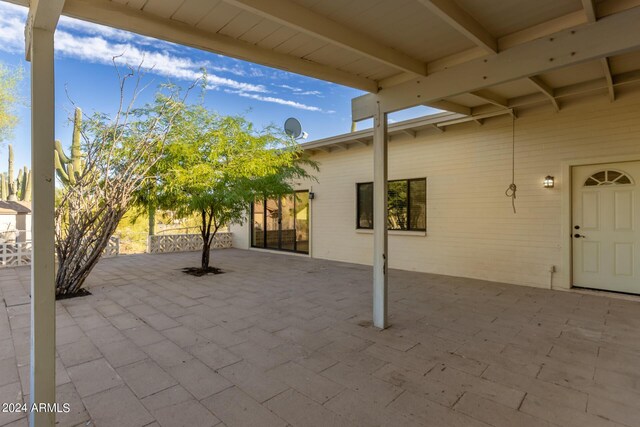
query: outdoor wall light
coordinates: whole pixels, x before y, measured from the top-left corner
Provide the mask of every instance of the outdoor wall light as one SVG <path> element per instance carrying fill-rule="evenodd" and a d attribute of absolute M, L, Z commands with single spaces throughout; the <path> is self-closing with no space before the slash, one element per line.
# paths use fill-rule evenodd
<path fill-rule="evenodd" d="M 315 193 L 313 192 L 309 192 L 309 199 L 311 200 L 315 199 Z"/>
<path fill-rule="evenodd" d="M 547 175 L 544 179 L 544 188 L 553 188 L 554 186 L 554 177 L 549 175 Z"/>

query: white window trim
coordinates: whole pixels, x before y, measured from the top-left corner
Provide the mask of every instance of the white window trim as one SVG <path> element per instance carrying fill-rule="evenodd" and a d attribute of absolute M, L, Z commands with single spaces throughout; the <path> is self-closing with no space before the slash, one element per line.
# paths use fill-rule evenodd
<path fill-rule="evenodd" d="M 404 230 L 388 230 L 388 235 L 411 236 L 420 236 L 424 237 L 428 235 L 426 231 Z M 373 234 L 373 229 L 360 229 L 356 228 L 356 233 L 361 234 Z"/>

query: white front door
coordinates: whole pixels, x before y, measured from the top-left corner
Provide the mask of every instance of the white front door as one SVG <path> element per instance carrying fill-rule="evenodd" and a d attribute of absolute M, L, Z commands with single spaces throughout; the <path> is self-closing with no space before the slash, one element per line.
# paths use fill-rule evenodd
<path fill-rule="evenodd" d="M 573 167 L 572 172 L 572 210 L 573 226 L 572 230 L 573 252 L 573 286 L 640 294 L 640 162 L 615 163 Z"/>

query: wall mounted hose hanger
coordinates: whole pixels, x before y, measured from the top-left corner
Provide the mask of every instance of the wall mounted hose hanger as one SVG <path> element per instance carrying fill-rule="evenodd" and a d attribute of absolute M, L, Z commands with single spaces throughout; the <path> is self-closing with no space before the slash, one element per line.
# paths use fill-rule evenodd
<path fill-rule="evenodd" d="M 516 212 L 516 208 L 515 203 L 516 197 L 517 187 L 515 183 L 515 114 L 512 114 L 512 133 L 511 137 L 512 141 L 512 179 L 510 184 L 505 192 L 506 196 L 511 198 L 512 206 L 514 215 Z"/>

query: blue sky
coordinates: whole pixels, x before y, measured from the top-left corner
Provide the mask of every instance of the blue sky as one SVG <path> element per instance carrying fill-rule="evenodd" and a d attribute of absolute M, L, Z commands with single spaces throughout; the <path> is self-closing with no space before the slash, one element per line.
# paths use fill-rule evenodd
<path fill-rule="evenodd" d="M 201 68 L 207 70 L 209 86 L 205 96 L 205 106 L 224 115 L 243 115 L 259 128 L 272 124 L 282 126 L 286 118 L 294 116 L 301 121 L 310 141 L 350 131 L 350 99 L 364 93 L 358 90 L 218 55 L 68 18 L 62 17 L 56 33 L 56 137 L 66 145 L 70 143 L 71 127 L 68 120 L 73 108 L 71 100 L 89 114 L 94 111 L 113 113 L 119 100 L 117 76 L 112 61 L 115 55 L 120 66 L 144 64 L 145 70 L 144 83 L 148 84 L 140 99 L 141 103 L 151 98 L 157 85 L 168 82 L 187 87 L 199 76 Z M 30 165 L 29 63 L 24 60 L 24 24 L 27 9 L 0 1 L 0 62 L 12 66 L 22 67 L 25 75 L 20 87 L 20 95 L 24 101 L 17 109 L 20 120 L 12 138 L 2 144 L 12 143 L 16 152 L 16 166 Z M 389 120 L 395 121 L 426 114 L 431 110 L 423 107 L 394 114 Z M 6 168 L 6 147 L 0 148 L 0 171 Z M 199 97 L 193 93 L 190 101 L 197 102 Z M 359 123 L 359 129 L 367 127 L 370 123 Z"/>

